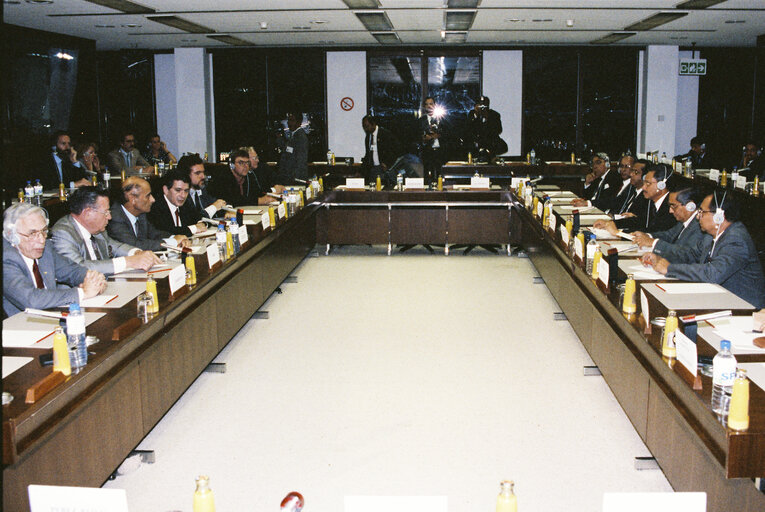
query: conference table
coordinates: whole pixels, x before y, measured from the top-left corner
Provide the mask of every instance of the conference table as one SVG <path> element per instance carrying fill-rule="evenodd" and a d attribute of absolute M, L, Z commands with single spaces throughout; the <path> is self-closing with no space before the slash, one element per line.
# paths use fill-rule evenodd
<path fill-rule="evenodd" d="M 35 359 L 3 379 L 3 390 L 13 395 L 13 402 L 3 406 L 3 510 L 27 510 L 27 484 L 100 486 L 306 256 L 318 247 L 329 253 L 334 245 L 351 244 L 424 244 L 443 245 L 447 255 L 451 244 L 488 244 L 504 246 L 508 254 L 520 248 L 531 260 L 635 428 L 652 453 L 676 491 L 707 491 L 709 511 L 765 511 L 765 495 L 755 489 L 752 479 L 765 476 L 765 391 L 752 383 L 749 430 L 737 434 L 718 422 L 709 405 L 711 379 L 701 376 L 701 389 L 694 389 L 678 367 L 662 359 L 656 331 L 648 332 L 640 315 L 624 315 L 617 306 L 618 292 L 594 281 L 568 253 L 557 232 L 551 231 L 506 187 L 485 190 L 409 190 L 403 191 L 331 190 L 310 201 L 293 216 L 279 220 L 275 227 L 264 230 L 259 223 L 247 226 L 249 241 L 238 256 L 209 268 L 205 255 L 194 256 L 199 280 L 192 289 L 184 288 L 171 296 L 166 278 L 158 280 L 160 312 L 146 322 L 137 320 L 135 299 L 119 308 L 87 310 L 107 313 L 88 327 L 88 334 L 99 337 L 87 366 L 29 404 L 24 402 L 29 390 L 52 373 L 50 367 L 42 367 L 36 358 L 49 351 L 31 348 L 4 348 L 3 356 L 27 356 Z M 715 347 L 699 334 L 699 354 L 713 355 Z M 651 303 L 652 316 L 663 314 L 659 303 Z M 752 306 L 740 305 L 734 312 L 748 314 Z M 763 361 L 755 354 L 747 362 Z"/>

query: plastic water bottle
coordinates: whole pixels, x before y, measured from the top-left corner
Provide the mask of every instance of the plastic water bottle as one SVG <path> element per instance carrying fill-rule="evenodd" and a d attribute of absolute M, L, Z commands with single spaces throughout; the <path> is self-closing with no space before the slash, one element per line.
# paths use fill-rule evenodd
<path fill-rule="evenodd" d="M 536 153 L 534 149 L 532 148 L 530 152 L 530 164 L 535 165 L 536 163 Z"/>
<path fill-rule="evenodd" d="M 598 246 L 595 235 L 591 235 L 586 248 L 586 272 L 588 275 L 592 275 L 593 266 L 594 262 L 594 256 Z"/>
<path fill-rule="evenodd" d="M 720 343 L 721 350 L 716 354 L 713 360 L 713 386 L 711 404 L 713 410 L 716 414 L 727 416 L 730 404 L 730 399 L 736 375 L 737 366 L 737 362 L 734 355 L 730 352 L 731 342 L 723 339 Z"/>
<path fill-rule="evenodd" d="M 34 188 L 30 181 L 28 180 L 24 189 L 24 198 L 25 202 L 33 203 L 34 197 Z"/>
<path fill-rule="evenodd" d="M 39 179 L 37 179 L 34 185 L 34 200 L 35 198 L 34 204 L 38 206 L 42 206 L 43 200 L 43 187 Z"/>
<path fill-rule="evenodd" d="M 333 153 L 331 149 L 330 148 L 327 152 L 327 163 L 328 165 L 332 165 Z"/>
<path fill-rule="evenodd" d="M 397 175 L 397 190 L 399 191 L 403 191 L 404 180 L 404 176 L 402 172 Z"/>
<path fill-rule="evenodd" d="M 224 223 L 219 223 L 217 232 L 216 233 L 216 241 L 218 248 L 221 260 L 225 261 L 227 260 L 226 241 L 226 231 Z"/>
<path fill-rule="evenodd" d="M 234 255 L 238 255 L 240 251 L 239 228 L 236 218 L 231 218 L 231 222 L 230 229 L 232 236 L 234 247 Z"/>
<path fill-rule="evenodd" d="M 74 303 L 69 305 L 69 312 L 66 318 L 67 338 L 67 343 L 70 352 L 71 368 L 76 369 L 81 368 L 87 364 L 88 355 L 86 341 L 85 320 L 78 303 Z"/>

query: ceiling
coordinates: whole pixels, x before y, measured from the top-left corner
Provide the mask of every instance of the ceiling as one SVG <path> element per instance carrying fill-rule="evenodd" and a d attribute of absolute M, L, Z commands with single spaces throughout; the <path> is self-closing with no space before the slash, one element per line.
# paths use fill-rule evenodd
<path fill-rule="evenodd" d="M 11 24 L 96 40 L 98 50 L 130 48 L 153 49 L 170 49 L 178 47 L 281 46 L 347 47 L 352 46 L 407 46 L 578 45 L 582 44 L 712 46 L 755 46 L 757 37 L 765 34 L 765 0 L 214 0 L 3 0 L 4 21 Z"/>

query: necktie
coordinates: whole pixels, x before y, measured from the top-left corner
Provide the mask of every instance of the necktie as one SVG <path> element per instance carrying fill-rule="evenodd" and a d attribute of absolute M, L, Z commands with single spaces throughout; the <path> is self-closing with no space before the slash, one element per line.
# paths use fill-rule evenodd
<path fill-rule="evenodd" d="M 98 260 L 102 259 L 102 257 L 97 243 L 95 238 L 91 235 L 90 240 L 93 251 L 95 256 L 94 260 Z"/>
<path fill-rule="evenodd" d="M 194 193 L 193 196 L 194 202 L 198 210 L 202 213 L 203 209 L 201 202 L 200 194 L 198 193 Z"/>
<path fill-rule="evenodd" d="M 176 227 L 181 227 L 181 221 L 179 215 L 178 210 L 176 207 L 174 214 L 175 212 L 175 223 Z"/>
<path fill-rule="evenodd" d="M 132 167 L 131 163 L 131 153 L 127 152 L 125 156 L 126 166 L 129 170 L 130 167 Z"/>
<path fill-rule="evenodd" d="M 138 239 L 142 239 L 146 238 L 146 235 L 145 230 L 142 223 L 137 218 L 135 225 L 135 230 L 136 236 Z"/>
<path fill-rule="evenodd" d="M 36 288 L 40 289 L 44 289 L 45 287 L 39 268 L 36 258 L 33 262 L 33 273 L 35 280 Z"/>

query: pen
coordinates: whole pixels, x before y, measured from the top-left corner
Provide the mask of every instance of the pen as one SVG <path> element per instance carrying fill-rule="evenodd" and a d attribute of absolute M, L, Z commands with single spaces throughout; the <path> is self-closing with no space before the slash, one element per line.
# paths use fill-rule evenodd
<path fill-rule="evenodd" d="M 697 315 L 693 314 L 679 317 L 683 323 L 687 323 L 703 321 L 713 319 L 730 316 L 732 315 L 732 310 L 725 310 L 727 311 L 722 311 L 705 314 L 701 315 Z"/>
<path fill-rule="evenodd" d="M 181 248 L 173 247 L 167 244 L 162 243 L 161 246 L 162 247 L 175 252 L 182 253 L 191 253 L 193 250 L 187 247 Z"/>
<path fill-rule="evenodd" d="M 47 317 L 51 318 L 62 319 L 67 316 L 67 312 L 53 312 L 37 309 L 27 308 L 23 311 L 27 314 L 35 316 Z"/>

